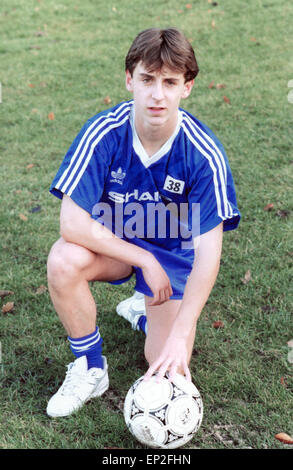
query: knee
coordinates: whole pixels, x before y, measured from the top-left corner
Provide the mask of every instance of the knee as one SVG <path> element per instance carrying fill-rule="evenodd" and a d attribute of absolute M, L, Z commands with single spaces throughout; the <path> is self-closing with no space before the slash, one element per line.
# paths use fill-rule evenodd
<path fill-rule="evenodd" d="M 71 281 L 79 275 L 86 265 L 87 263 L 86 255 L 87 250 L 77 245 L 59 240 L 52 246 L 49 254 L 47 264 L 47 270 L 48 282 L 51 286 L 60 287 Z"/>

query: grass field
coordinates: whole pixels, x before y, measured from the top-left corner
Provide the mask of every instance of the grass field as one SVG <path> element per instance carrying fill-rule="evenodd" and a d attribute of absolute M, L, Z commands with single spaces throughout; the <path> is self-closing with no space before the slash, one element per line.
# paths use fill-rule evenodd
<path fill-rule="evenodd" d="M 145 28 L 175 26 L 183 30 L 194 46 L 200 69 L 192 95 L 183 106 L 213 129 L 224 145 L 231 165 L 243 218 L 238 230 L 225 234 L 221 269 L 216 284 L 200 318 L 191 366 L 193 378 L 202 395 L 205 412 L 202 426 L 186 449 L 286 449 L 290 448 L 274 438 L 281 431 L 293 436 L 292 403 L 293 386 L 291 350 L 287 343 L 293 338 L 292 323 L 293 292 L 292 259 L 293 200 L 292 195 L 293 148 L 292 144 L 293 104 L 288 101 L 288 83 L 293 77 L 293 3 L 285 0 L 220 0 L 216 2 L 197 0 L 187 4 L 176 0 L 145 1 L 141 0 L 92 1 L 72 2 L 68 0 L 2 0 L 0 12 L 0 78 L 2 93 L 0 108 L 1 200 L 1 256 L 0 289 L 14 292 L 1 299 L 2 305 L 14 302 L 13 311 L 0 313 L 0 334 L 2 363 L 0 401 L 0 449 L 102 449 L 114 447 L 129 449 L 142 449 L 125 428 L 122 411 L 124 398 L 132 382 L 146 371 L 143 349 L 144 335 L 133 331 L 115 312 L 116 303 L 131 294 L 133 283 L 116 288 L 106 284 L 91 286 L 98 305 L 100 326 L 110 370 L 110 390 L 99 399 L 93 400 L 72 417 L 56 420 L 49 419 L 45 412 L 47 401 L 63 381 L 66 364 L 72 360 L 65 332 L 52 306 L 46 286 L 46 259 L 51 246 L 58 236 L 60 202 L 49 194 L 48 189 L 66 151 L 84 122 L 99 111 L 130 97 L 124 86 L 124 58 L 130 44 L 138 32 Z M 221 320 L 225 326 L 216 330 L 212 325 L 215 320 Z"/>

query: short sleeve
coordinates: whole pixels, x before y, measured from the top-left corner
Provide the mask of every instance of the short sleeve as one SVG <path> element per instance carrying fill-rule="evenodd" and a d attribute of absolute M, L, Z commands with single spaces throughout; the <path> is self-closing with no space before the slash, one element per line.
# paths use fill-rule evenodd
<path fill-rule="evenodd" d="M 57 197 L 62 199 L 64 193 L 72 198 L 78 205 L 91 214 L 94 206 L 100 199 L 103 192 L 106 172 L 106 164 L 107 146 L 104 139 L 99 134 L 96 128 L 95 122 L 88 121 L 77 135 L 65 156 L 63 161 L 50 187 L 50 192 Z"/>
<path fill-rule="evenodd" d="M 206 233 L 218 225 L 223 221 L 223 230 L 226 231 L 236 229 L 240 221 L 241 215 L 237 207 L 236 192 L 231 170 L 223 147 L 220 142 L 209 147 L 211 150 L 206 149 L 203 153 L 197 156 L 197 160 L 191 180 L 190 190 L 188 196 L 189 207 L 192 207 L 192 203 L 198 204 L 200 217 L 200 234 Z M 192 217 L 192 212 L 189 216 Z"/>

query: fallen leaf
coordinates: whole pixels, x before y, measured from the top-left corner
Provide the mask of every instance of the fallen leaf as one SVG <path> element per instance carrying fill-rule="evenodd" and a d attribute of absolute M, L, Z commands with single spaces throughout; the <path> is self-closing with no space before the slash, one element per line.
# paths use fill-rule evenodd
<path fill-rule="evenodd" d="M 281 385 L 285 388 L 287 388 L 287 384 L 285 378 L 283 377 L 281 377 L 280 381 Z"/>
<path fill-rule="evenodd" d="M 227 87 L 225 86 L 227 85 L 218 83 L 217 85 L 216 83 L 216 88 L 218 89 L 222 89 Z"/>
<path fill-rule="evenodd" d="M 7 313 L 11 312 L 14 308 L 14 302 L 8 302 L 4 305 L 3 305 L 2 309 L 2 313 Z"/>
<path fill-rule="evenodd" d="M 45 285 L 41 285 L 36 291 L 36 294 L 40 295 L 41 294 L 45 293 L 47 291 L 47 287 Z"/>
<path fill-rule="evenodd" d="M 24 221 L 27 221 L 28 219 L 26 215 L 25 217 L 25 215 L 21 213 L 20 215 L 19 213 L 19 218 Z"/>
<path fill-rule="evenodd" d="M 35 85 L 31 83 L 30 84 L 29 82 L 28 87 L 33 88 L 35 87 Z"/>
<path fill-rule="evenodd" d="M 288 347 L 293 348 L 293 339 L 287 342 Z"/>
<path fill-rule="evenodd" d="M 50 112 L 48 115 L 48 119 L 50 120 L 54 120 L 55 118 L 54 112 Z"/>
<path fill-rule="evenodd" d="M 213 81 L 209 84 L 208 88 L 212 89 L 213 87 L 214 89 L 214 81 Z"/>
<path fill-rule="evenodd" d="M 223 322 L 219 320 L 220 321 L 217 321 L 213 322 L 212 326 L 214 327 L 212 328 L 219 329 L 217 328 L 222 328 L 224 327 L 224 323 Z"/>
<path fill-rule="evenodd" d="M 256 38 L 255 37 L 251 37 L 250 40 L 250 41 L 255 42 L 256 42 Z"/>
<path fill-rule="evenodd" d="M 282 442 L 286 444 L 293 444 L 293 438 L 287 434 L 282 432 L 275 435 L 275 438 Z"/>
<path fill-rule="evenodd" d="M 270 211 L 274 208 L 274 204 L 272 203 L 270 203 L 268 204 L 264 207 L 265 212 L 266 211 Z"/>
<path fill-rule="evenodd" d="M 212 20 L 211 24 L 212 28 L 215 28 L 216 26 L 215 20 Z"/>
<path fill-rule="evenodd" d="M 226 103 L 231 104 L 231 102 L 229 98 L 225 96 L 223 98 Z"/>
<path fill-rule="evenodd" d="M 106 96 L 104 99 L 104 103 L 106 104 L 110 104 L 112 100 L 111 99 L 109 96 Z"/>
<path fill-rule="evenodd" d="M 190 4 L 186 4 L 186 8 L 189 9 L 193 8 L 192 7 L 192 5 Z"/>
<path fill-rule="evenodd" d="M 34 167 L 34 164 L 29 164 L 25 167 L 28 169 L 30 169 Z"/>
<path fill-rule="evenodd" d="M 14 295 L 14 292 L 13 291 L 5 290 L 0 290 L 0 297 L 3 298 L 6 296 L 10 295 Z"/>
<path fill-rule="evenodd" d="M 241 280 L 243 284 L 248 284 L 246 283 L 250 282 L 251 278 L 251 272 L 249 269 L 245 274 L 244 278 L 241 278 Z"/>
<path fill-rule="evenodd" d="M 278 210 L 276 213 L 277 216 L 281 218 L 285 218 L 289 216 L 290 212 L 289 210 Z"/>

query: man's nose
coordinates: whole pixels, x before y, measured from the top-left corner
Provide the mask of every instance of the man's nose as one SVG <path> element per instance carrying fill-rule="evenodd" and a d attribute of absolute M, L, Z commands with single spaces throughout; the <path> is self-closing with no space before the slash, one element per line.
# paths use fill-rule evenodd
<path fill-rule="evenodd" d="M 158 101 L 163 99 L 164 97 L 164 95 L 162 83 L 158 82 L 155 82 L 152 88 L 152 98 Z"/>

